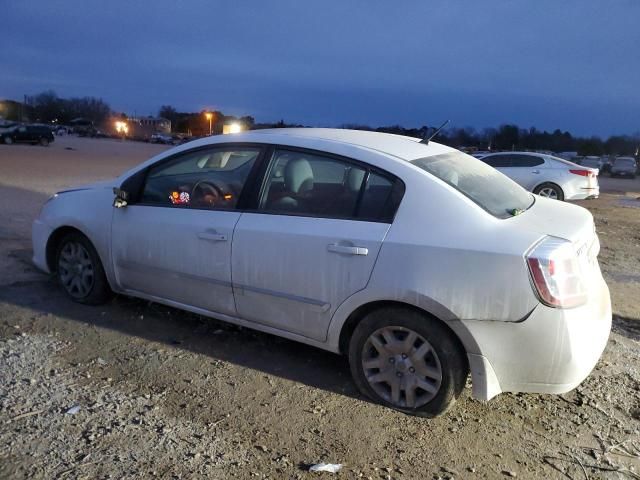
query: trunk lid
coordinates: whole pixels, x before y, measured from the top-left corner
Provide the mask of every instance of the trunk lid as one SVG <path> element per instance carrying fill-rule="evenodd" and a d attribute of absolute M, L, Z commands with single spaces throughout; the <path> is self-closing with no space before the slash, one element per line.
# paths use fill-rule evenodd
<path fill-rule="evenodd" d="M 575 243 L 579 243 L 593 239 L 595 233 L 593 217 L 589 211 L 582 207 L 564 202 L 536 196 L 534 204 L 524 212 L 508 221 L 513 222 L 514 226 L 543 235 L 549 235 L 565 239 Z"/>

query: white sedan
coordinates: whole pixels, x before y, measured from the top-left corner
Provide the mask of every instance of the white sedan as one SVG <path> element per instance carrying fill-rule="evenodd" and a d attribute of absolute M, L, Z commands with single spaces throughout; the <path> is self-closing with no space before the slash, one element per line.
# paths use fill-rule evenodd
<path fill-rule="evenodd" d="M 370 132 L 324 129 L 281 129 L 209 137 L 168 150 L 112 180 L 57 193 L 46 203 L 33 225 L 34 263 L 47 272 L 54 272 L 71 299 L 93 305 L 107 300 L 113 292 L 143 298 L 281 336 L 348 356 L 354 380 L 361 392 L 376 401 L 407 413 L 428 416 L 440 415 L 461 394 L 470 371 L 475 398 L 487 400 L 502 392 L 562 393 L 573 389 L 590 373 L 607 343 L 611 322 L 610 294 L 598 267 L 599 244 L 591 214 L 583 208 L 534 196 L 488 165 L 452 148 L 414 138 Z"/>
<path fill-rule="evenodd" d="M 597 178 L 599 172 L 597 168 L 588 168 L 551 155 L 531 152 L 502 152 L 481 156 L 481 160 L 497 169 L 528 190 L 538 195 L 558 200 L 577 200 L 595 198 L 599 197 L 599 186 Z"/>

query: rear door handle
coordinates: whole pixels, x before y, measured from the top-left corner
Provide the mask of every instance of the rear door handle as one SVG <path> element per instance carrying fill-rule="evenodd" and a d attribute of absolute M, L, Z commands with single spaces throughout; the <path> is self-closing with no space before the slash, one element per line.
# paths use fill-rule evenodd
<path fill-rule="evenodd" d="M 533 170 L 532 173 L 534 174 L 538 174 L 541 172 L 538 170 Z"/>
<path fill-rule="evenodd" d="M 368 255 L 368 248 L 365 247 L 351 246 L 335 244 L 328 244 L 328 252 L 352 255 L 362 255 L 364 256 Z"/>
<path fill-rule="evenodd" d="M 227 237 L 225 234 L 221 234 L 210 232 L 200 232 L 197 234 L 198 238 L 205 240 L 218 242 L 219 241 L 227 241 Z"/>

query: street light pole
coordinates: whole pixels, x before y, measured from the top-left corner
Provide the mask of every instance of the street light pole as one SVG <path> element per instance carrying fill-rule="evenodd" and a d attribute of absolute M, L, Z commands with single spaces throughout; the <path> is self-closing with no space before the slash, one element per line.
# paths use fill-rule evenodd
<path fill-rule="evenodd" d="M 205 115 L 206 117 L 209 121 L 209 136 L 213 135 L 212 134 L 212 120 L 213 114 L 210 112 L 206 112 Z"/>

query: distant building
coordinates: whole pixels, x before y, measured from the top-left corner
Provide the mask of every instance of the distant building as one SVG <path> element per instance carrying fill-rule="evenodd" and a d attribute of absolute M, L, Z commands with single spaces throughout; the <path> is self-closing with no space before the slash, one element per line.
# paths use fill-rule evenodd
<path fill-rule="evenodd" d="M 23 103 L 7 99 L 0 100 L 0 117 L 8 121 L 26 122 L 31 120 L 32 112 L 33 108 L 30 106 Z"/>
<path fill-rule="evenodd" d="M 130 117 L 126 118 L 118 117 L 112 117 L 108 122 L 108 133 L 118 135 L 122 135 L 122 124 L 126 124 L 126 137 L 148 140 L 154 134 L 160 133 L 167 134 L 171 134 L 171 121 L 164 118 L 147 116 L 149 117 Z"/>

